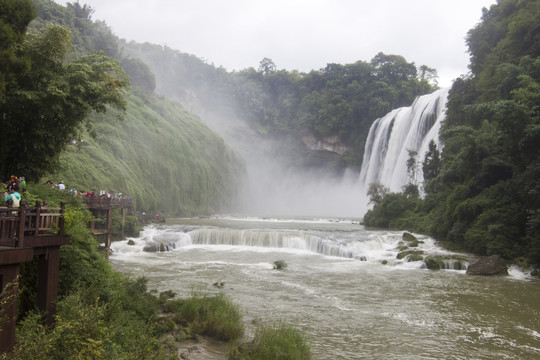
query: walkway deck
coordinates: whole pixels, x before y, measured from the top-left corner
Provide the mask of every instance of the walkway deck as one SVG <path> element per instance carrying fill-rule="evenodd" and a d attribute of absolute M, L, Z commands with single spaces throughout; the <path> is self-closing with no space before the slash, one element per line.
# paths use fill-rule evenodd
<path fill-rule="evenodd" d="M 46 202 L 42 203 L 37 201 L 35 206 L 28 206 L 27 201 L 21 201 L 21 208 L 0 207 L 0 281 L 2 292 L 0 296 L 3 304 L 0 313 L 0 342 L 0 353 L 12 351 L 15 341 L 15 329 L 18 280 L 20 265 L 33 260 L 35 256 L 39 256 L 38 287 L 38 307 L 46 313 L 45 322 L 52 323 L 58 291 L 60 246 L 69 243 L 69 237 L 64 234 L 64 203 L 59 207 L 49 207 Z"/>

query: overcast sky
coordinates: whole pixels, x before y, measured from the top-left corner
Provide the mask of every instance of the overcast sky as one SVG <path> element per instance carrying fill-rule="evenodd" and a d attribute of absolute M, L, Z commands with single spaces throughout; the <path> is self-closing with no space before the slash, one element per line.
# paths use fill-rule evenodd
<path fill-rule="evenodd" d="M 105 21 L 111 28 L 114 34 L 124 39 L 166 45 L 179 51 L 192 54 L 216 66 L 222 66 L 230 71 L 251 67 L 258 68 L 259 62 L 265 57 L 272 59 L 278 69 L 297 70 L 304 72 L 324 68 L 327 63 L 352 63 L 360 60 L 369 61 L 379 52 L 401 55 L 418 66 L 425 65 L 437 69 L 439 76 L 439 84 L 444 87 L 449 86 L 452 80 L 468 71 L 467 66 L 469 62 L 465 40 L 466 32 L 479 22 L 483 8 L 495 4 L 496 0 L 252 0 L 83 0 L 80 4 L 87 4 L 95 10 L 92 19 Z M 61 4 L 74 1 L 54 0 Z"/>

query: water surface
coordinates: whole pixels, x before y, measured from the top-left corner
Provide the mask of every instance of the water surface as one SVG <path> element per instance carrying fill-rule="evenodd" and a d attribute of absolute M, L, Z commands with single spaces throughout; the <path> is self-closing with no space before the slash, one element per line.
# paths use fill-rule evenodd
<path fill-rule="evenodd" d="M 178 220 L 176 225 L 147 227 L 140 238 L 133 239 L 137 245 L 129 246 L 126 241 L 114 243 L 111 261 L 115 268 L 131 276 L 146 276 L 149 280 L 149 288 L 161 291 L 171 289 L 181 297 L 188 297 L 193 291 L 224 292 L 240 306 L 247 328 L 247 338 L 253 334 L 252 320 L 270 321 L 280 319 L 302 330 L 313 347 L 315 359 L 540 359 L 540 282 L 514 270 L 509 277 L 484 277 L 468 276 L 462 271 L 449 270 L 431 271 L 423 268 L 423 262 L 408 262 L 396 259 L 396 247 L 401 239 L 401 232 L 367 231 L 353 219 L 275 219 L 223 217 L 219 218 Z M 430 254 L 446 254 L 430 238 L 422 238 L 421 249 Z M 170 251 L 152 253 L 143 251 L 143 247 L 153 243 L 173 244 Z M 289 265 L 285 271 L 273 270 L 273 262 L 281 259 Z M 214 286 L 216 282 L 225 284 L 220 290 Z"/>

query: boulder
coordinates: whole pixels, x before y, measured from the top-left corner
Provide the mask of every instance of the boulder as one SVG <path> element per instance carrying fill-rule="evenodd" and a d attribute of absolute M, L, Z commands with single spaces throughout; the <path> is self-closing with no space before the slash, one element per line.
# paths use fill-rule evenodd
<path fill-rule="evenodd" d="M 408 232 L 404 232 L 402 236 L 402 239 L 409 242 L 412 241 L 417 241 L 417 238 L 412 234 Z"/>
<path fill-rule="evenodd" d="M 501 259 L 499 255 L 494 255 L 482 259 L 470 265 L 467 269 L 466 273 L 470 275 L 508 275 L 508 270 L 507 266 L 503 260 Z"/>

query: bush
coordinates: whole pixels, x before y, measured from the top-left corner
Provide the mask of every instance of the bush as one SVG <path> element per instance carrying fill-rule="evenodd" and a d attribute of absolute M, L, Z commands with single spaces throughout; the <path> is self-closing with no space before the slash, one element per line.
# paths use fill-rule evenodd
<path fill-rule="evenodd" d="M 234 304 L 231 300 L 221 293 L 214 296 L 202 295 L 196 293 L 187 299 L 181 299 L 168 301 L 163 306 L 164 311 L 172 314 L 176 322 L 189 328 L 191 332 L 203 335 L 211 336 L 224 341 L 233 341 L 242 337 L 244 332 L 244 327 L 241 315 L 238 306 Z"/>
<path fill-rule="evenodd" d="M 310 346 L 304 338 L 301 332 L 290 326 L 279 322 L 271 326 L 259 325 L 257 329 L 254 340 L 250 343 L 236 347 L 229 352 L 229 360 L 306 360 L 311 358 L 311 350 Z"/>

